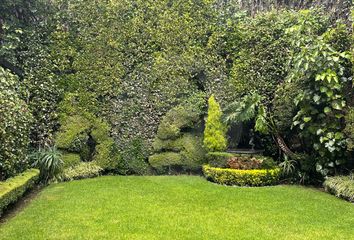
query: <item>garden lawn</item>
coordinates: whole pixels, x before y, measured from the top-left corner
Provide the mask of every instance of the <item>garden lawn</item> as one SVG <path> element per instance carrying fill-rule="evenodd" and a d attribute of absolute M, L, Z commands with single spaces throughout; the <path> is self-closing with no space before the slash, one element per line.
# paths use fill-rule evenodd
<path fill-rule="evenodd" d="M 61 239 L 166 239 L 302 239 L 354 239 L 354 205 L 317 190 L 298 186 L 283 186 L 252 188 L 227 187 L 211 183 L 200 177 L 192 176 L 109 176 L 52 185 L 43 190 L 27 207 L 13 218 L 0 225 L 0 239 Z"/>

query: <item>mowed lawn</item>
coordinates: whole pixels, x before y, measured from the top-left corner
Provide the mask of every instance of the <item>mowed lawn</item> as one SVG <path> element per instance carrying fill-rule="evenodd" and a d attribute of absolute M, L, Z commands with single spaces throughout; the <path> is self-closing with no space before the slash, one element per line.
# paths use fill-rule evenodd
<path fill-rule="evenodd" d="M 354 205 L 317 190 L 298 186 L 283 186 L 252 188 L 242 188 L 221 186 L 211 183 L 200 177 L 192 176 L 150 176 L 146 177 L 138 176 L 108 176 L 92 179 L 55 184 L 46 188 L 22 211 L 13 218 L 0 225 L 0 239 L 61 239 L 196 239 L 302 239 L 354 239 Z"/>

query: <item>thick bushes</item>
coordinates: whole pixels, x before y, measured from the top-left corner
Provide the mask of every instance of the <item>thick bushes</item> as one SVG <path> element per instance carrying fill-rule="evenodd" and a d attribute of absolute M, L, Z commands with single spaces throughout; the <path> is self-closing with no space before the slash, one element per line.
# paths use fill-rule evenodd
<path fill-rule="evenodd" d="M 0 182 L 0 216 L 5 208 L 10 204 L 15 202 L 19 198 L 29 189 L 32 188 L 38 179 L 40 174 L 39 170 L 35 169 L 30 169 L 15 177 L 11 178 L 4 182 Z"/>
<path fill-rule="evenodd" d="M 28 166 L 27 155 L 28 146 L 30 141 L 29 136 L 32 118 L 32 116 L 25 102 L 21 100 L 18 91 L 19 82 L 17 77 L 9 72 L 0 67 L 0 144 L 0 180 L 13 176 L 22 171 Z"/>
<path fill-rule="evenodd" d="M 221 168 L 215 168 L 208 165 L 204 165 L 203 168 L 203 173 L 207 179 L 216 183 L 227 185 L 248 186 L 260 186 L 273 185 L 278 183 L 280 177 L 281 171 L 279 168 L 269 169 L 242 170 L 235 169 Z"/>
<path fill-rule="evenodd" d="M 349 201 L 354 202 L 354 176 L 337 176 L 335 177 L 331 177 L 327 179 L 324 183 L 324 187 L 326 191 L 338 197 L 345 199 Z"/>

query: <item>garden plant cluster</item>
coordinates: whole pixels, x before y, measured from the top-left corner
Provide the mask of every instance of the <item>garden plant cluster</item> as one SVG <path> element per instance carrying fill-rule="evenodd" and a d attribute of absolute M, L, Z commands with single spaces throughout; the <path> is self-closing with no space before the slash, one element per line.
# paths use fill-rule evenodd
<path fill-rule="evenodd" d="M 204 174 L 206 179 L 223 185 L 254 186 L 274 185 L 279 183 L 324 184 L 327 191 L 350 201 L 354 201 L 354 156 L 353 36 L 350 6 L 340 11 L 329 11 L 326 5 L 270 8 L 260 12 L 241 1 L 196 0 L 123 0 L 101 1 L 77 0 L 33 0 L 23 1 L 1 0 L 0 8 L 0 212 L 39 181 L 44 184 L 107 175 L 135 175 Z M 241 146 L 254 149 L 262 149 L 262 153 L 247 155 L 227 151 Z"/>

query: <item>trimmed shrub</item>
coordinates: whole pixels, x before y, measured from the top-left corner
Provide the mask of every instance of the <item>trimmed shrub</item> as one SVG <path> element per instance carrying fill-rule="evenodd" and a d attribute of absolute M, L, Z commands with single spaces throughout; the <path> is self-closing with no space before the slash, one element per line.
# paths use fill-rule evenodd
<path fill-rule="evenodd" d="M 58 148 L 65 152 L 79 154 L 82 161 L 87 161 L 85 162 L 93 161 L 102 168 L 107 171 L 116 171 L 120 163 L 121 158 L 116 148 L 116 145 L 114 141 L 110 136 L 110 128 L 108 123 L 102 119 L 87 111 L 84 106 L 80 103 L 80 99 L 81 95 L 68 94 L 61 104 L 61 126 L 56 136 L 56 144 Z"/>
<path fill-rule="evenodd" d="M 206 149 L 206 150 L 214 152 L 218 151 L 222 151 L 226 149 L 227 148 L 227 144 L 226 135 L 227 127 L 222 123 L 221 118 L 222 114 L 220 106 L 216 101 L 214 95 L 213 95 L 209 98 L 208 103 L 208 115 L 206 121 L 204 133 L 204 145 Z"/>
<path fill-rule="evenodd" d="M 182 156 L 180 153 L 170 152 L 164 152 L 162 153 L 158 153 L 150 156 L 149 158 L 149 162 L 154 168 L 161 169 L 166 166 L 180 165 L 182 161 Z"/>
<path fill-rule="evenodd" d="M 203 165 L 203 172 L 206 178 L 211 181 L 221 184 L 226 185 L 249 186 L 261 186 L 272 185 L 277 184 L 280 178 L 281 173 L 281 169 L 277 168 L 271 169 L 263 169 L 243 170 L 223 168 L 215 168 L 208 165 Z"/>
<path fill-rule="evenodd" d="M 29 189 L 33 187 L 39 178 L 40 171 L 36 169 L 29 169 L 15 177 L 11 178 L 4 182 L 0 182 L 0 216 L 1 216 L 5 208 L 9 205 L 15 202 Z"/>
<path fill-rule="evenodd" d="M 124 174 L 130 174 L 147 175 L 151 173 L 151 168 L 146 160 L 147 160 L 148 156 L 147 155 L 147 150 L 143 140 L 139 138 L 137 138 L 132 140 L 128 146 L 123 150 L 121 154 L 122 160 L 124 162 L 126 171 L 125 173 L 121 171 L 118 173 Z"/>
<path fill-rule="evenodd" d="M 63 168 L 64 166 L 64 170 L 65 169 L 76 166 L 77 165 L 81 162 L 81 159 L 79 154 L 71 153 L 65 153 L 62 155 L 62 159 L 64 163 Z"/>
<path fill-rule="evenodd" d="M 350 176 L 343 176 L 329 177 L 323 184 L 326 191 L 340 198 L 346 199 L 347 200 L 351 202 L 354 202 L 354 176 L 352 175 Z"/>
<path fill-rule="evenodd" d="M 157 135 L 153 143 L 154 154 L 148 159 L 151 165 L 160 172 L 164 172 L 163 170 L 169 169 L 170 173 L 170 165 L 179 170 L 200 170 L 203 163 L 205 163 L 205 151 L 202 142 L 201 131 L 200 127 L 201 117 L 205 104 L 204 94 L 200 93 L 201 94 L 196 94 L 183 103 L 172 109 L 165 115 L 158 129 Z"/>
<path fill-rule="evenodd" d="M 66 181 L 79 180 L 77 179 L 91 178 L 99 176 L 103 170 L 102 168 L 93 162 L 81 162 L 81 163 L 77 165 L 64 170 L 63 174 L 62 175 L 62 180 Z"/>
<path fill-rule="evenodd" d="M 234 154 L 226 152 L 211 152 L 207 153 L 207 160 L 209 165 L 213 167 L 220 167 L 222 168 L 227 167 L 227 161 L 234 156 Z"/>
<path fill-rule="evenodd" d="M 203 163 L 205 163 L 205 151 L 202 144 L 202 138 L 193 134 L 189 133 L 184 133 L 179 139 L 167 141 L 167 144 L 160 148 L 160 150 L 164 150 L 168 152 L 161 152 L 150 156 L 149 161 L 151 165 L 155 168 L 159 168 L 171 165 L 180 166 L 185 169 L 194 170 L 200 169 Z"/>

